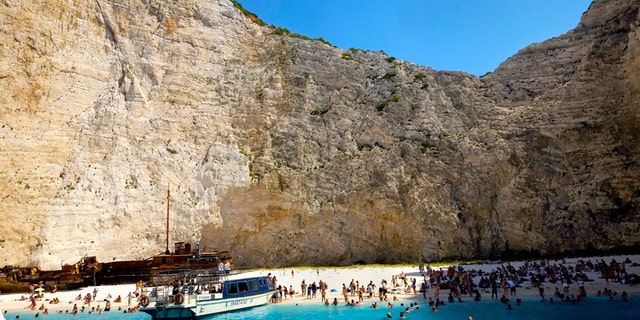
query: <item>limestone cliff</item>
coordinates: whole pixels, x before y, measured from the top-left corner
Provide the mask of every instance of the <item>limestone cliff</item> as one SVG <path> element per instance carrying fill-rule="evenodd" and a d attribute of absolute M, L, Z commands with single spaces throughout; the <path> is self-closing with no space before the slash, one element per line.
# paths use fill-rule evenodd
<path fill-rule="evenodd" d="M 481 79 L 465 73 L 438 71 L 389 57 L 383 53 L 358 50 L 343 51 L 320 41 L 280 33 L 225 0 L 156 1 L 152 0 L 36 0 L 28 2 L 5 0 L 0 4 L 0 194 L 0 264 L 29 264 L 49 268 L 93 254 L 101 261 L 142 258 L 165 250 L 166 191 L 171 190 L 171 241 L 200 241 L 204 248 L 230 250 L 240 266 L 317 265 L 434 260 L 450 257 L 489 257 L 508 251 L 558 253 L 587 248 L 605 249 L 640 244 L 639 87 L 640 82 L 639 3 L 629 0 L 594 1 L 574 31 L 526 48 Z"/>

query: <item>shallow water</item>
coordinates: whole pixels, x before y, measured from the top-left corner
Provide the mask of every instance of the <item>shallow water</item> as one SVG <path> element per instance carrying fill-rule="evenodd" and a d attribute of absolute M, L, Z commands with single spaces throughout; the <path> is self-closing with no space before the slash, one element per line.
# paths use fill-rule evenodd
<path fill-rule="evenodd" d="M 424 300 L 418 301 L 421 308 L 405 315 L 407 319 L 466 319 L 471 315 L 474 320 L 489 319 L 493 320 L 502 319 L 561 319 L 566 320 L 568 315 L 570 319 L 640 319 L 640 296 L 636 296 L 630 302 L 610 301 L 605 298 L 592 298 L 583 303 L 573 305 L 567 302 L 542 304 L 538 299 L 525 299 L 520 307 L 512 305 L 512 310 L 507 310 L 507 306 L 496 300 L 486 300 L 478 302 L 470 301 L 448 304 L 440 307 L 439 312 L 433 313 Z M 386 315 L 389 311 L 394 319 L 399 319 L 399 313 L 405 309 L 398 304 L 393 308 L 379 307 L 375 310 L 366 306 L 359 307 L 308 305 L 272 305 L 245 311 L 244 318 L 257 319 L 285 319 L 289 320 L 330 319 L 387 319 Z M 238 319 L 236 314 L 222 314 L 216 316 L 208 317 L 207 320 L 217 320 Z"/>
<path fill-rule="evenodd" d="M 536 298 L 524 299 L 521 306 L 512 305 L 512 310 L 507 310 L 507 306 L 496 300 L 487 299 L 479 302 L 470 301 L 448 304 L 440 307 L 437 313 L 432 312 L 424 300 L 412 300 L 418 303 L 419 309 L 415 309 L 406 315 L 406 319 L 466 319 L 471 315 L 474 320 L 489 319 L 493 320 L 506 319 L 529 319 L 533 320 L 552 319 L 614 319 L 618 320 L 635 319 L 640 319 L 640 296 L 633 296 L 630 302 L 610 301 L 603 297 L 589 297 L 583 302 L 574 305 L 567 302 L 542 303 Z M 275 304 L 234 312 L 206 317 L 205 320 L 224 320 L 241 318 L 274 320 L 279 319 L 291 320 L 344 319 L 352 320 L 361 319 L 387 319 L 386 315 L 389 311 L 394 319 L 399 319 L 399 313 L 405 309 L 400 304 L 408 305 L 411 301 L 397 301 L 394 308 L 388 308 L 384 305 L 374 309 L 369 307 L 371 302 L 367 302 L 364 306 L 348 307 L 343 305 L 326 307 L 320 304 Z M 99 314 L 80 313 L 77 317 L 67 314 L 58 314 L 40 315 L 38 319 L 90 319 L 109 320 L 114 319 L 137 320 L 150 320 L 150 316 L 140 312 L 128 314 L 118 311 L 112 311 Z M 4 316 L 9 320 L 14 320 L 16 315 L 20 315 L 20 319 L 36 319 L 35 312 L 10 312 Z"/>

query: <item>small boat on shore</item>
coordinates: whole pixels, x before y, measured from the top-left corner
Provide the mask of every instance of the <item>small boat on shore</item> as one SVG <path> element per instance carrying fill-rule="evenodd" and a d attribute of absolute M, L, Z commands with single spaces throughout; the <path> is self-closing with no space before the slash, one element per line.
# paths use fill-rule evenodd
<path fill-rule="evenodd" d="M 152 319 L 191 320 L 211 315 L 264 305 L 270 301 L 275 292 L 274 284 L 269 276 L 262 276 L 257 274 L 229 272 L 223 269 L 217 268 L 207 270 L 203 269 L 195 270 L 173 270 L 156 273 L 150 281 L 157 286 L 150 288 L 150 294 L 140 296 L 141 311 L 151 315 Z"/>

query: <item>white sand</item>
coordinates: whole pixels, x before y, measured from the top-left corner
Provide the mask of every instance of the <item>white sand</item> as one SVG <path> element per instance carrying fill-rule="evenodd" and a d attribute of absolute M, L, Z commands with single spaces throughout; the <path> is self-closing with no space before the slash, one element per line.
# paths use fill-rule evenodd
<path fill-rule="evenodd" d="M 375 296 L 383 278 L 390 286 L 392 276 L 396 276 L 404 272 L 408 278 L 416 278 L 418 289 L 424 280 L 423 276 L 419 273 L 418 264 L 414 265 L 366 266 L 355 266 L 339 268 L 335 267 L 305 268 L 293 268 L 269 270 L 278 280 L 277 284 L 289 288 L 290 284 L 297 293 L 292 299 L 285 300 L 282 302 L 309 303 L 321 303 L 319 291 L 316 299 L 308 300 L 306 294 L 301 292 L 301 283 L 303 279 L 308 286 L 315 281 L 317 285 L 320 280 L 328 284 L 327 298 L 332 302 L 335 297 L 342 304 L 344 300 L 341 289 L 343 283 L 348 286 L 353 279 L 366 287 L 371 280 L 376 285 Z M 620 293 L 625 290 L 630 294 L 640 294 L 640 285 L 632 286 L 605 280 L 601 278 L 600 272 L 583 272 L 593 281 L 585 283 L 585 290 L 589 296 L 594 296 L 598 290 L 607 288 Z M 621 264 L 627 257 L 633 262 L 640 263 L 640 255 L 631 255 L 627 256 L 611 256 L 565 259 L 564 266 L 574 266 L 578 260 L 590 260 L 594 263 L 602 259 L 607 263 L 614 259 Z M 540 296 L 537 288 L 532 288 L 529 281 L 522 283 L 517 292 L 517 297 L 523 298 Z M 461 266 L 466 270 L 481 270 L 486 273 L 498 269 L 502 264 L 475 264 Z M 395 296 L 401 300 L 411 300 L 418 301 L 424 299 L 422 294 L 405 294 L 400 290 L 396 293 L 392 293 L 391 297 Z M 546 295 L 552 297 L 556 286 L 562 291 L 562 285 L 543 282 Z M 628 263 L 625 268 L 628 274 L 640 274 L 640 267 L 631 267 Z M 524 264 L 524 260 L 509 262 L 513 267 L 517 268 Z M 578 288 L 574 283 L 570 288 L 569 294 L 578 294 Z M 450 290 L 441 290 L 440 298 L 445 300 Z M 433 289 L 427 289 L 427 297 L 433 297 Z M 483 299 L 489 299 L 491 295 L 482 291 Z M 561 264 L 562 260 L 550 260 L 551 264 Z M 442 268 L 446 270 L 448 266 L 433 266 L 434 269 Z M 365 303 L 370 304 L 375 300 L 365 298 Z M 358 301 L 358 297 L 349 295 L 349 299 Z M 404 289 L 403 283 L 399 280 L 399 289 Z M 480 279 L 476 277 L 474 281 L 476 285 Z M 337 292 L 329 292 L 334 288 Z M 472 299 L 468 296 L 462 299 Z M 294 275 L 290 274 L 293 269 Z M 500 288 L 499 293 L 503 293 Z"/>
<path fill-rule="evenodd" d="M 403 272 L 410 278 L 416 278 L 419 289 L 424 279 L 420 273 L 417 265 L 360 266 L 342 267 L 299 267 L 267 270 L 269 269 L 256 270 L 257 273 L 266 274 L 270 273 L 278 280 L 277 284 L 287 287 L 292 286 L 297 294 L 292 298 L 288 296 L 284 303 L 321 303 L 319 291 L 316 299 L 306 299 L 306 293 L 301 294 L 301 283 L 303 278 L 309 286 L 315 281 L 317 285 L 320 280 L 328 284 L 327 299 L 332 300 L 336 297 L 341 304 L 344 300 L 341 289 L 343 283 L 348 286 L 352 280 L 356 281 L 365 286 L 371 281 L 376 285 L 376 297 L 378 288 L 383 278 L 391 285 L 392 276 L 399 275 Z M 52 313 L 56 310 L 71 310 L 76 303 L 80 309 L 84 302 L 75 300 L 77 296 L 92 293 L 94 288 L 98 288 L 96 302 L 92 302 L 90 306 L 104 309 L 106 296 L 111 293 L 112 311 L 122 309 L 128 309 L 127 295 L 135 290 L 135 284 L 88 287 L 72 291 L 44 292 L 44 301 L 38 301 L 38 308 L 43 304 Z M 640 294 L 640 285 L 633 286 L 601 280 L 599 272 L 585 272 L 592 281 L 585 284 L 588 295 L 594 296 L 597 291 L 608 288 L 619 293 L 626 291 L 630 294 Z M 30 304 L 27 294 L 0 294 L 0 310 L 21 311 L 27 311 Z M 640 263 L 640 255 L 631 255 L 627 256 L 610 256 L 586 258 L 581 259 L 594 261 L 604 259 L 608 264 L 613 257 L 619 262 L 623 262 L 627 257 L 633 262 Z M 526 282 L 519 287 L 516 295 L 521 298 L 538 296 L 538 289 L 530 288 L 530 283 Z M 474 265 L 461 265 L 466 270 L 481 270 L 485 272 L 490 272 L 498 268 L 501 264 L 478 264 Z M 398 299 L 419 301 L 423 299 L 422 294 L 406 294 L 402 292 L 393 292 L 391 298 L 395 295 Z M 548 296 L 553 294 L 556 286 L 562 289 L 561 285 L 544 282 L 545 291 Z M 626 269 L 629 274 L 640 274 L 640 267 L 633 267 L 627 264 Z M 573 266 L 578 259 L 565 259 L 565 266 Z M 56 297 L 60 300 L 60 304 L 49 304 L 50 299 Z M 577 286 L 571 285 L 570 294 L 577 294 L 578 290 Z M 516 268 L 525 262 L 519 261 L 509 263 Z M 440 297 L 447 297 L 449 290 L 443 290 Z M 366 305 L 371 303 L 378 297 L 371 299 L 365 298 Z M 433 297 L 433 289 L 429 289 L 426 297 Z M 122 299 L 121 303 L 113 302 L 119 294 Z M 138 303 L 135 297 L 131 303 L 131 307 L 135 307 Z M 483 299 L 489 299 L 490 295 L 483 292 Z M 551 264 L 563 262 L 556 260 L 550 260 Z M 357 295 L 348 298 L 358 301 Z M 398 291 L 404 288 L 401 281 Z M 26 297 L 24 301 L 20 300 L 21 296 Z M 42 312 L 40 309 L 31 312 Z M 473 280 L 477 284 L 479 278 Z M 472 299 L 467 296 L 462 299 Z M 329 292 L 334 288 L 336 292 Z M 447 268 L 443 266 L 434 268 Z"/>
<path fill-rule="evenodd" d="M 102 310 L 106 304 L 105 300 L 110 293 L 112 297 L 108 299 L 111 303 L 112 311 L 121 308 L 125 310 L 129 309 L 127 295 L 131 292 L 135 291 L 135 284 L 127 284 L 125 285 L 114 285 L 91 287 L 87 287 L 75 290 L 65 291 L 60 291 L 53 293 L 44 291 L 44 298 L 37 301 L 38 308 L 32 312 L 38 312 L 42 314 L 44 310 L 38 310 L 42 305 L 52 313 L 56 310 L 68 310 L 70 313 L 75 303 L 79 309 L 83 307 L 90 309 L 99 305 Z M 0 309 L 4 311 L 16 311 L 20 310 L 29 311 L 30 302 L 29 295 L 25 294 L 4 294 L 0 295 Z M 88 306 L 81 300 L 75 300 L 78 295 L 84 296 L 93 293 L 94 288 L 98 289 L 96 300 Z M 50 300 L 57 297 L 61 302 L 58 304 L 50 304 Z M 131 302 L 131 307 L 135 307 L 138 303 L 134 297 Z M 123 302 L 119 303 L 113 302 L 120 295 Z M 23 296 L 25 300 L 20 300 Z"/>

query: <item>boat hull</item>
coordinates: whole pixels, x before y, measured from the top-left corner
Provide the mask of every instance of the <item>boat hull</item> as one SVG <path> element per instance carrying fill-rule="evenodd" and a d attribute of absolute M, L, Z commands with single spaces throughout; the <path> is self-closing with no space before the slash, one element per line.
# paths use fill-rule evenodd
<path fill-rule="evenodd" d="M 144 312 L 150 315 L 152 319 L 183 320 L 190 320 L 197 319 L 195 312 L 195 306 L 190 307 L 184 306 L 170 306 L 166 307 L 156 307 L 148 308 L 150 307 L 140 309 L 140 311 Z"/>
<path fill-rule="evenodd" d="M 238 310 L 260 306 L 267 304 L 270 300 L 274 292 L 268 292 L 249 296 L 234 298 L 229 298 L 221 300 L 208 301 L 200 303 L 198 303 L 196 313 L 197 317 L 201 317 L 213 314 L 221 313 Z"/>

